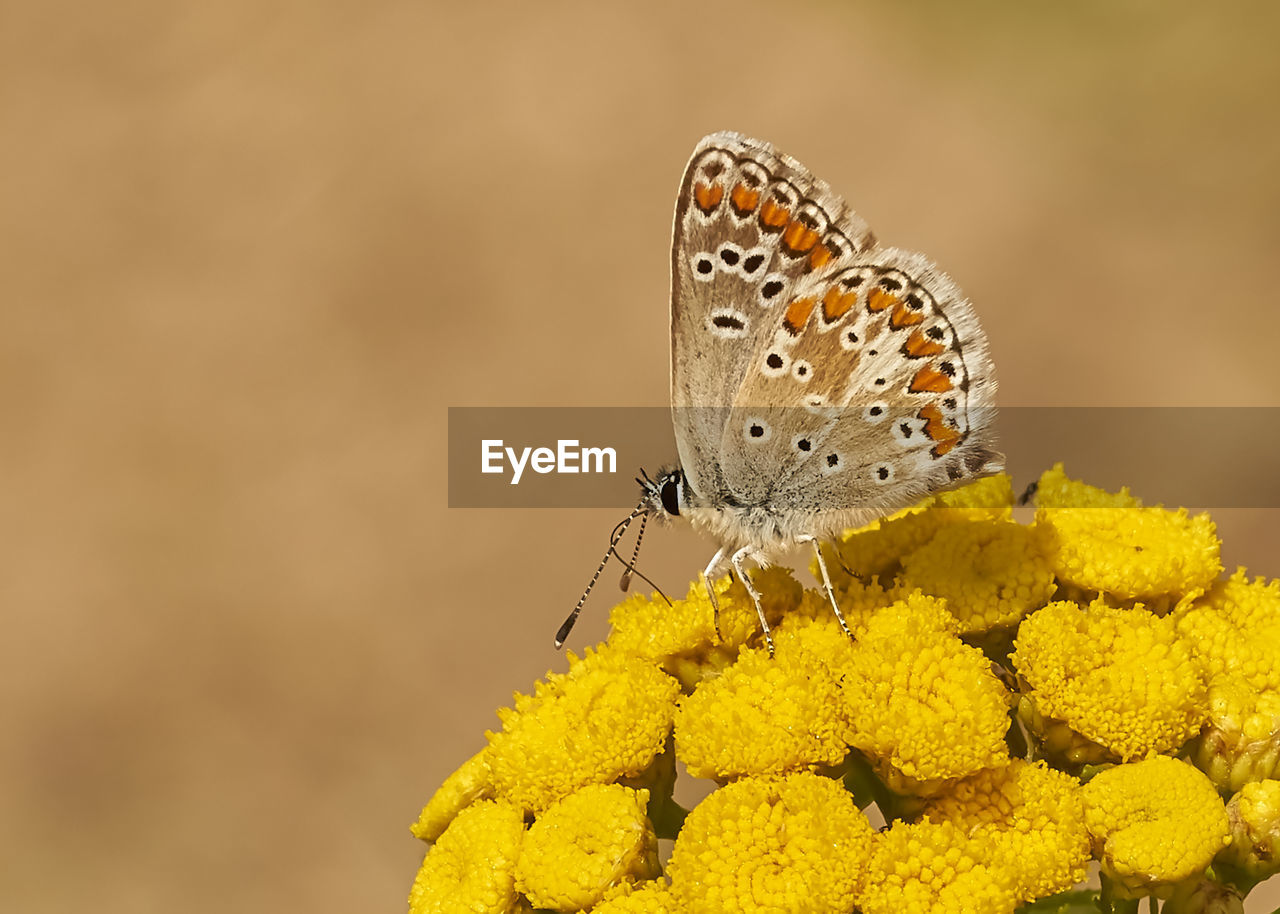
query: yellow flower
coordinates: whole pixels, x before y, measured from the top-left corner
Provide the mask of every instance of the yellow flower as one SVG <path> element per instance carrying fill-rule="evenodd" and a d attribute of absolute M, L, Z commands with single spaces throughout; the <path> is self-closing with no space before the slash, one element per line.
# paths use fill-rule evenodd
<path fill-rule="evenodd" d="M 1244 678 L 1256 689 L 1280 689 L 1280 580 L 1265 582 L 1261 577 L 1250 582 L 1244 569 L 1240 568 L 1230 578 L 1215 585 L 1202 599 L 1191 605 L 1180 607 L 1174 614 L 1178 629 L 1193 647 L 1212 676 L 1230 673 Z"/>
<path fill-rule="evenodd" d="M 934 822 L 952 822 L 970 836 L 981 834 L 989 837 L 997 855 L 983 862 L 1010 869 L 1014 891 L 1019 901 L 1028 901 L 1067 890 L 1084 878 L 1090 854 L 1090 837 L 1084 823 L 1084 808 L 1079 783 L 1068 775 L 1049 768 L 1044 762 L 1030 763 L 1016 758 L 1008 767 L 985 771 L 957 783 L 947 794 L 930 802 L 925 813 Z"/>
<path fill-rule="evenodd" d="M 1093 487 L 1065 480 L 1060 465 L 1043 476 L 1037 492 L 1036 526 L 1043 531 L 1056 576 L 1061 583 L 1087 591 L 1106 593 L 1120 600 L 1154 599 L 1203 591 L 1220 573 L 1219 544 L 1214 525 L 1206 513 L 1191 518 L 1184 508 L 1176 511 L 1136 506 L 1126 492 L 1110 497 Z"/>
<path fill-rule="evenodd" d="M 686 688 L 691 688 L 703 678 L 728 666 L 742 646 L 760 640 L 761 631 L 756 611 L 744 587 L 728 575 L 713 582 L 720 607 L 720 638 L 716 632 L 713 608 L 702 580 L 691 583 L 686 598 L 675 600 L 671 606 L 659 597 L 634 595 L 616 606 L 610 613 L 611 632 L 607 644 L 619 651 L 661 664 L 666 671 L 677 677 Z M 802 587 L 786 568 L 768 568 L 752 572 L 752 580 L 761 594 L 767 618 L 774 625 L 792 611 L 801 599 Z"/>
<path fill-rule="evenodd" d="M 1040 540 L 1032 530 L 1013 522 L 1000 520 L 976 520 L 966 523 L 955 523 L 942 526 L 931 539 L 904 558 L 898 587 L 903 593 L 918 588 L 926 594 L 946 599 L 949 611 L 961 622 L 960 633 L 981 632 L 995 627 L 1015 624 L 1028 612 L 1049 602 L 1056 587 L 1053 572 Z"/>
<path fill-rule="evenodd" d="M 1208 779 L 1193 766 L 1166 756 L 1157 756 L 1144 761 L 1120 765 L 1095 775 L 1083 788 L 1086 821 L 1104 872 L 1117 882 L 1123 893 L 1132 895 L 1152 893 L 1167 895 L 1171 884 L 1199 875 L 1230 841 L 1228 821 L 1223 802 Z"/>
<path fill-rule="evenodd" d="M 546 681 L 536 684 L 534 696 L 515 695 L 515 708 L 499 711 L 504 727 L 500 733 L 487 733 L 490 743 L 486 752 L 495 794 L 535 813 L 584 786 L 609 782 L 642 772 L 662 749 L 671 725 L 680 684 L 648 662 L 605 647 L 580 659 L 571 655 L 568 673 L 548 675 Z"/>
<path fill-rule="evenodd" d="M 1012 662 L 1027 686 L 1025 693 L 1045 716 L 1063 721 L 1080 734 L 1106 747 L 1120 760 L 1131 760 L 1155 753 L 1175 750 L 1198 732 L 1208 713 L 1204 676 L 1185 641 L 1178 637 L 1171 619 L 1157 617 L 1140 608 L 1118 609 L 1096 602 L 1084 609 L 1071 602 L 1054 602 L 1033 614 L 1019 626 Z"/>
<path fill-rule="evenodd" d="M 516 905 L 515 868 L 524 832 L 523 812 L 514 805 L 503 801 L 481 800 L 461 811 L 427 853 L 410 892 L 409 901 L 410 914 L 439 914 L 461 912 L 480 914 L 505 914 Z"/>
<path fill-rule="evenodd" d="M 524 838 L 516 866 L 516 887 L 534 907 L 566 912 L 580 911 L 602 900 L 608 890 L 624 882 L 651 879 L 660 874 L 656 837 L 645 813 L 649 792 L 616 785 L 589 785 L 552 805 L 533 822 Z"/>
<path fill-rule="evenodd" d="M 733 912 L 760 912 L 808 914 L 844 914 L 852 908 L 871 850 L 872 828 L 839 781 L 802 771 L 783 778 L 745 778 L 716 790 L 691 811 L 676 840 L 667 870 L 677 910 L 691 914 L 729 914 Z"/>
<path fill-rule="evenodd" d="M 982 479 L 958 489 L 935 494 L 913 506 L 845 534 L 839 543 L 824 546 L 824 555 L 834 583 L 841 587 L 849 578 L 849 572 L 864 578 L 882 575 L 896 568 L 903 557 L 926 543 L 945 525 L 979 519 L 1001 519 L 1009 517 L 1014 499 L 1010 479 L 1005 473 Z"/>
<path fill-rule="evenodd" d="M 692 694 L 681 700 L 675 718 L 676 755 L 695 777 L 727 778 L 747 774 L 780 774 L 821 764 L 834 766 L 846 756 L 850 726 L 843 714 L 838 674 L 824 660 L 836 651 L 849 652 L 849 640 L 834 622 L 780 627 L 776 641 L 776 656 L 771 658 L 763 648 L 743 649 L 736 662 L 718 677 L 702 681 Z"/>
<path fill-rule="evenodd" d="M 1005 864 L 996 863 L 1000 849 L 991 833 L 980 831 L 971 835 L 951 821 L 936 823 L 927 818 L 916 824 L 897 822 L 888 830 L 877 835 L 864 889 L 858 900 L 859 910 L 865 914 L 1012 914 L 1018 900 L 1014 877 Z"/>
<path fill-rule="evenodd" d="M 1256 690 L 1244 676 L 1220 674 L 1211 681 L 1209 691 L 1209 721 L 1195 747 L 1195 762 L 1221 790 L 1237 791 L 1249 782 L 1280 776 L 1280 693 L 1271 689 Z"/>
<path fill-rule="evenodd" d="M 1246 784 L 1226 805 L 1232 838 L 1232 844 L 1218 855 L 1215 867 L 1224 864 L 1238 868 L 1251 877 L 1257 879 L 1264 878 L 1280 870 L 1280 781 L 1270 779 Z"/>
<path fill-rule="evenodd" d="M 411 832 L 417 837 L 426 841 L 435 841 L 462 810 L 477 800 L 492 797 L 492 786 L 486 752 L 482 750 L 467 761 L 448 777 L 424 807 L 417 822 L 411 826 Z"/>
<path fill-rule="evenodd" d="M 915 593 L 872 615 L 865 633 L 857 641 L 844 671 L 843 694 L 854 731 L 852 744 L 868 755 L 884 775 L 886 766 L 909 779 L 920 781 L 962 777 L 1009 761 L 1004 737 L 1009 727 L 1008 695 L 982 651 L 964 644 L 954 633 L 958 624 L 941 601 Z"/>

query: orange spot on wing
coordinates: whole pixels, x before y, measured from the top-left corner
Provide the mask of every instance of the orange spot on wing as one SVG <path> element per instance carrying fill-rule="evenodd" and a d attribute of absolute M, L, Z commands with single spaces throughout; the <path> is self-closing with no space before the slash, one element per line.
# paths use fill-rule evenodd
<path fill-rule="evenodd" d="M 856 302 L 857 292 L 842 293 L 841 287 L 837 284 L 833 284 L 827 291 L 822 300 L 824 320 L 828 323 L 836 321 L 851 309 Z"/>
<path fill-rule="evenodd" d="M 817 242 L 819 238 L 819 233 L 798 220 L 792 220 L 783 232 L 783 243 L 794 252 L 801 253 L 809 251 Z"/>
<path fill-rule="evenodd" d="M 936 457 L 942 456 L 952 449 L 961 439 L 960 433 L 955 429 L 945 424 L 941 411 L 934 404 L 921 408 L 917 417 L 926 420 L 924 431 L 927 436 L 936 443 L 931 453 Z"/>
<path fill-rule="evenodd" d="M 723 198 L 724 190 L 722 185 L 718 182 L 710 185 L 700 182 L 694 186 L 694 198 L 699 208 L 705 213 L 709 213 L 717 207 Z"/>
<path fill-rule="evenodd" d="M 935 393 L 943 393 L 952 389 L 953 385 L 947 375 L 934 369 L 930 365 L 922 368 L 917 372 L 909 386 L 909 391 L 916 393 L 930 392 Z"/>
<path fill-rule="evenodd" d="M 881 288 L 877 287 L 872 290 L 868 296 L 868 309 L 872 312 L 880 312 L 898 303 L 897 297 Z"/>
<path fill-rule="evenodd" d="M 915 330 L 910 336 L 905 345 L 908 356 L 916 358 L 930 356 L 942 353 L 946 349 L 941 343 L 929 339 L 919 330 Z"/>
<path fill-rule="evenodd" d="M 904 303 L 899 303 L 895 308 L 889 322 L 894 329 L 900 329 L 904 327 L 914 325 L 923 322 L 924 318 L 923 314 L 910 308 Z"/>
<path fill-rule="evenodd" d="M 814 248 L 809 257 L 809 261 L 811 269 L 818 269 L 827 263 L 835 256 L 835 252 L 824 243 Z"/>
<path fill-rule="evenodd" d="M 816 304 L 814 298 L 803 298 L 794 300 L 789 304 L 783 320 L 783 326 L 792 335 L 798 335 L 806 324 Z"/>
<path fill-rule="evenodd" d="M 771 199 L 765 201 L 761 207 L 759 219 L 762 225 L 769 229 L 780 229 L 787 225 L 790 215 L 790 210 Z"/>
<path fill-rule="evenodd" d="M 730 195 L 731 201 L 735 210 L 741 217 L 755 210 L 760 200 L 760 190 L 749 188 L 741 182 L 735 185 Z"/>

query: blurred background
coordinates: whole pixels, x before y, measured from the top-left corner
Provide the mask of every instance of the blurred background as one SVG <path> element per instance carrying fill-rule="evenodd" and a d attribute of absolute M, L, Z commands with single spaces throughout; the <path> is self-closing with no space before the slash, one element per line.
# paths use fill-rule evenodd
<path fill-rule="evenodd" d="M 669 242 L 674 193 L 691 147 L 706 132 L 730 128 L 773 141 L 840 190 L 888 243 L 928 252 L 973 298 L 990 338 L 1005 405 L 1280 405 L 1273 354 L 1280 327 L 1273 285 L 1280 215 L 1280 58 L 1273 52 L 1280 11 L 1274 4 L 1068 3 L 649 2 L 642 5 L 379 2 L 0 3 L 0 396 L 3 405 L 0 684 L 0 907 L 17 912 L 400 911 L 423 850 L 407 828 L 439 781 L 482 745 L 496 708 L 563 661 L 550 638 L 594 568 L 617 511 L 448 509 L 445 467 L 447 406 L 661 405 L 667 401 Z M 1227 565 L 1280 576 L 1280 511 L 1216 511 Z M 651 531 L 642 566 L 661 585 L 681 592 L 713 548 L 686 531 Z M 615 578 L 610 573 L 570 643 L 579 649 L 603 636 Z M 1152 503 L 1163 499 L 1136 478 L 1123 481 Z M 1176 459 L 1152 441 L 1152 464 Z"/>

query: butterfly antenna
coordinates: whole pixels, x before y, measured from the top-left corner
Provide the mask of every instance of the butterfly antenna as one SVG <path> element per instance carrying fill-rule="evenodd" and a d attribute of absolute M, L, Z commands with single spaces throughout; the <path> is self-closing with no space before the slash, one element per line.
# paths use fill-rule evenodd
<path fill-rule="evenodd" d="M 616 526 L 610 536 L 609 546 L 578 602 L 557 632 L 554 643 L 557 650 L 562 648 L 577 620 L 582 608 L 611 556 L 617 556 L 616 546 L 620 538 L 634 519 L 641 514 L 642 506 L 639 506 Z"/>
<path fill-rule="evenodd" d="M 626 563 L 627 567 L 620 579 L 620 588 L 625 593 L 629 588 L 635 564 L 637 560 L 646 526 L 647 520 L 647 514 L 640 516 L 640 525 L 637 536 L 630 563 Z"/>
<path fill-rule="evenodd" d="M 673 605 L 669 597 L 662 591 L 660 587 L 635 567 L 633 558 L 632 562 L 627 562 L 617 553 L 615 548 L 611 548 L 611 553 L 621 562 L 626 566 L 627 570 L 624 574 L 624 580 L 633 574 L 638 577 L 651 587 L 669 606 Z"/>

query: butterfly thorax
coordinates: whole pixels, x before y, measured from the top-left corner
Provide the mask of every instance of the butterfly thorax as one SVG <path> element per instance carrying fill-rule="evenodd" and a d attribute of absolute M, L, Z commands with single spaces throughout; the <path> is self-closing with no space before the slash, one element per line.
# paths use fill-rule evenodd
<path fill-rule="evenodd" d="M 851 527 L 861 526 L 882 513 L 874 508 L 854 508 L 812 511 L 781 510 L 767 499 L 753 504 L 722 495 L 707 499 L 692 488 L 680 466 L 668 466 L 659 471 L 652 480 L 647 475 L 637 480 L 642 488 L 641 510 L 648 516 L 663 522 L 688 521 L 696 530 L 710 536 L 731 552 L 747 546 L 759 557 L 773 559 L 795 547 L 802 539 L 812 537 L 827 538 Z"/>

